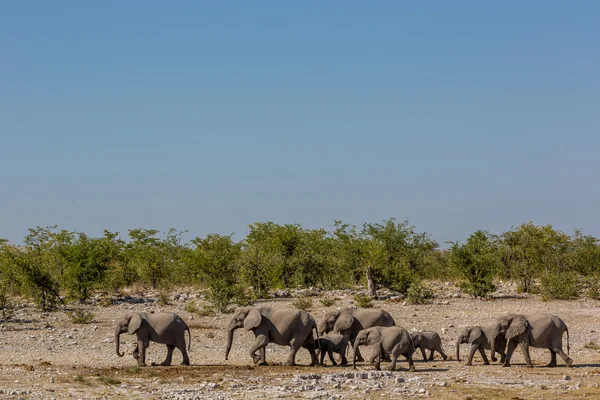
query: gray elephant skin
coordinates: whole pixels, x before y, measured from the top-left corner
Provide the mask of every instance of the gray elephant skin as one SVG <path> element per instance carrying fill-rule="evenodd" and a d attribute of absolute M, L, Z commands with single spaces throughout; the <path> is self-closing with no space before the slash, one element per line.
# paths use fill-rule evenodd
<path fill-rule="evenodd" d="M 266 365 L 265 347 L 271 342 L 284 346 L 290 346 L 290 351 L 286 366 L 295 365 L 295 355 L 302 346 L 309 351 L 311 356 L 311 365 L 319 365 L 315 350 L 315 340 L 312 331 L 317 329 L 317 324 L 307 311 L 291 308 L 282 308 L 274 309 L 266 307 L 240 307 L 235 310 L 228 327 L 227 344 L 225 357 L 227 361 L 232 344 L 234 330 L 241 328 L 254 333 L 255 340 L 250 350 L 250 355 L 255 364 Z M 257 350 L 261 354 L 256 354 Z"/>
<path fill-rule="evenodd" d="M 331 333 L 317 339 L 318 343 L 318 347 L 320 350 L 320 364 L 324 366 L 324 358 L 327 353 L 333 365 L 337 365 L 337 364 L 333 357 L 333 353 L 337 353 L 341 355 L 341 365 L 347 365 L 348 363 L 346 356 L 348 342 L 346 337 L 340 334 Z"/>
<path fill-rule="evenodd" d="M 443 360 L 447 360 L 447 356 L 442 349 L 442 345 L 441 338 L 437 332 L 431 331 L 424 331 L 411 334 L 412 339 L 415 350 L 416 352 L 417 347 L 421 352 L 424 360 L 428 360 L 430 361 L 434 360 L 434 352 L 436 351 L 442 355 Z M 428 359 L 426 356 L 426 350 L 430 350 L 430 355 Z"/>
<path fill-rule="evenodd" d="M 498 352 L 501 356 L 500 362 L 504 364 L 505 360 L 506 338 L 500 335 L 496 338 L 494 351 L 492 349 L 490 341 L 495 327 L 494 325 L 489 325 L 487 326 L 474 326 L 466 327 L 459 337 L 457 338 L 456 347 L 456 356 L 458 361 L 460 361 L 460 344 L 469 344 L 471 345 L 468 358 L 465 365 L 471 366 L 474 355 L 476 351 L 479 351 L 485 365 L 490 365 L 484 350 L 491 350 L 491 358 L 494 359 L 494 353 Z"/>
<path fill-rule="evenodd" d="M 381 360 L 385 354 L 391 354 L 391 363 L 389 370 L 395 370 L 397 360 L 400 355 L 404 356 L 408 362 L 410 371 L 416 371 L 412 357 L 414 350 L 412 339 L 407 330 L 399 326 L 383 327 L 377 326 L 360 331 L 356 337 L 354 344 L 353 368 L 356 369 L 357 350 L 360 345 L 372 345 L 373 349 L 369 360 L 376 370 L 380 370 L 380 364 Z"/>
<path fill-rule="evenodd" d="M 146 351 L 150 341 L 166 345 L 168 350 L 166 359 L 160 365 L 167 366 L 171 365 L 173 351 L 176 347 L 181 351 L 183 358 L 182 365 L 189 365 L 189 358 L 186 349 L 185 336 L 185 332 L 188 331 L 188 351 L 191 347 L 191 334 L 188 325 L 182 320 L 180 316 L 174 313 L 164 312 L 160 313 L 134 313 L 123 318 L 118 324 L 115 331 L 116 354 L 121 358 L 124 354 L 119 351 L 120 337 L 122 333 L 137 334 L 137 346 L 133 353 L 134 358 L 137 360 L 139 366 L 146 366 Z"/>
<path fill-rule="evenodd" d="M 387 327 L 397 325 L 390 314 L 383 310 L 371 309 L 358 309 L 346 308 L 339 310 L 331 311 L 327 312 L 319 327 L 319 333 L 322 334 L 332 332 L 341 334 L 347 337 L 352 347 L 356 337 L 361 330 L 377 326 Z M 357 356 L 359 361 L 365 361 L 357 348 L 359 352 Z"/>
<path fill-rule="evenodd" d="M 493 349 L 497 338 L 502 335 L 507 339 L 508 345 L 505 361 L 502 367 L 509 367 L 511 358 L 514 351 L 518 344 L 521 348 L 526 362 L 527 367 L 533 367 L 529 352 L 529 347 L 544 348 L 550 350 L 551 356 L 551 360 L 547 367 L 556 367 L 556 354 L 560 355 L 568 367 L 572 366 L 573 360 L 564 353 L 562 349 L 562 339 L 565 332 L 567 333 L 567 353 L 570 349 L 569 342 L 569 334 L 567 326 L 558 316 L 547 314 L 528 315 L 516 314 L 510 314 L 497 319 L 494 325 L 494 330 L 492 334 L 491 345 Z M 492 354 L 492 361 L 496 361 L 494 354 Z"/>

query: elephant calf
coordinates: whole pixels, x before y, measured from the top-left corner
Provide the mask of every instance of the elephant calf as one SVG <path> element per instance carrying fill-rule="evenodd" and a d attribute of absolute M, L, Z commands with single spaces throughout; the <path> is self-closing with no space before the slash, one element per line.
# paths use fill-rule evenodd
<path fill-rule="evenodd" d="M 444 352 L 442 348 L 441 338 L 437 332 L 431 331 L 425 331 L 421 332 L 418 332 L 411 334 L 412 339 L 415 352 L 418 347 L 420 349 L 424 360 L 432 361 L 434 358 L 434 352 L 436 351 L 441 354 L 441 355 L 445 361 L 448 357 Z M 425 350 L 430 350 L 430 354 L 429 358 L 427 358 Z"/>
<path fill-rule="evenodd" d="M 471 345 L 471 347 L 466 365 L 471 366 L 473 357 L 476 351 L 480 353 L 485 365 L 490 365 L 484 350 L 491 350 L 491 357 L 493 361 L 496 351 L 501 355 L 501 362 L 504 363 L 505 359 L 505 352 L 507 341 L 502 335 L 496 340 L 495 349 L 492 350 L 491 345 L 491 340 L 494 329 L 493 325 L 481 327 L 482 326 L 477 326 L 467 327 L 458 338 L 456 344 L 456 352 L 457 360 L 460 361 L 460 344 L 467 343 Z"/>
<path fill-rule="evenodd" d="M 370 358 L 370 362 L 378 371 L 380 368 L 380 361 L 386 353 L 391 355 L 391 363 L 389 370 L 395 370 L 397 359 L 401 354 L 407 359 L 410 371 L 415 371 L 415 367 L 412 358 L 414 352 L 414 348 L 411 336 L 406 329 L 397 326 L 383 327 L 378 326 L 362 330 L 358 334 L 354 342 L 353 368 L 356 369 L 357 348 L 361 345 L 374 345 Z"/>
<path fill-rule="evenodd" d="M 340 334 L 331 333 L 327 335 L 318 339 L 318 348 L 320 348 L 320 361 L 321 365 L 323 365 L 325 354 L 327 353 L 333 365 L 337 365 L 337 364 L 333 357 L 333 353 L 337 353 L 341 355 L 341 365 L 347 365 L 348 363 L 346 356 L 348 341 L 346 337 Z"/>
<path fill-rule="evenodd" d="M 182 365 L 190 365 L 185 343 L 185 331 L 188 331 L 188 351 L 191 347 L 191 334 L 188 326 L 177 314 L 165 312 L 163 313 L 149 314 L 145 313 L 136 313 L 127 316 L 117 325 L 115 333 L 116 353 L 121 358 L 124 354 L 119 351 L 120 337 L 121 333 L 137 334 L 138 345 L 132 354 L 137 361 L 139 366 L 146 366 L 146 349 L 151 341 L 158 343 L 167 345 L 168 352 L 166 359 L 160 364 L 167 367 L 171 364 L 173 352 L 176 346 L 181 352 L 183 357 Z"/>

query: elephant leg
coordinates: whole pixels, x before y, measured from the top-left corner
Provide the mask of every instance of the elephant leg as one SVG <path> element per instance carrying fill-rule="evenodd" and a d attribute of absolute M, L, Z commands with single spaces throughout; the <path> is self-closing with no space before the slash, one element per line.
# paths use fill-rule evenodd
<path fill-rule="evenodd" d="M 137 344 L 132 354 L 134 358 L 134 359 L 138 360 L 140 356 L 139 355 L 139 347 Z"/>
<path fill-rule="evenodd" d="M 391 363 L 388 369 L 393 372 L 396 368 L 397 360 L 399 356 L 399 353 L 397 352 L 393 352 L 391 355 Z"/>
<path fill-rule="evenodd" d="M 424 361 L 428 359 L 427 358 L 425 350 L 426 349 L 422 346 L 419 347 L 420 350 Z"/>
<path fill-rule="evenodd" d="M 139 367 L 140 366 L 146 366 L 146 349 L 145 344 L 143 340 L 138 340 L 138 346 L 139 356 L 137 359 Z"/>
<path fill-rule="evenodd" d="M 566 363 L 567 367 L 571 367 L 572 363 L 573 365 L 573 360 L 563 352 L 563 350 L 559 347 L 557 347 L 553 349 L 555 354 L 557 353 L 563 360 Z"/>
<path fill-rule="evenodd" d="M 265 361 L 264 360 L 264 353 L 265 355 L 264 348 L 268 345 L 269 341 L 267 336 L 262 334 L 256 335 L 255 341 L 252 346 L 249 353 L 255 364 L 261 361 L 260 365 L 264 365 Z M 261 350 L 260 354 L 256 354 L 256 350 Z"/>
<path fill-rule="evenodd" d="M 380 370 L 381 356 L 382 352 L 381 345 L 378 345 L 378 346 L 374 348 L 369 360 L 371 364 L 375 367 L 376 370 Z"/>
<path fill-rule="evenodd" d="M 357 361 L 359 362 L 363 362 L 364 360 L 360 352 L 360 350 L 357 346 L 356 350 L 356 354 L 355 356 Z M 353 337 L 350 338 L 350 344 L 352 348 L 354 348 L 354 344 L 355 336 L 356 336 L 354 333 Z"/>
<path fill-rule="evenodd" d="M 438 345 L 436 349 L 437 352 L 440 353 L 444 361 L 445 361 L 449 358 L 447 356 L 443 351 L 441 345 Z"/>
<path fill-rule="evenodd" d="M 547 349 L 549 350 L 551 355 L 551 359 L 549 364 L 547 364 L 547 367 L 555 367 L 557 366 L 556 357 L 556 352 L 551 348 Z"/>
<path fill-rule="evenodd" d="M 172 355 L 175 348 L 175 346 L 173 345 L 167 345 L 167 354 L 166 359 L 159 365 L 164 366 L 170 366 L 172 361 Z"/>
<path fill-rule="evenodd" d="M 430 350 L 430 355 L 428 360 L 431 361 L 435 360 L 434 359 L 434 350 Z"/>
<path fill-rule="evenodd" d="M 334 366 L 338 364 L 337 363 L 334 358 L 333 356 L 333 352 L 331 348 L 328 348 L 327 351 L 329 358 Z"/>
<path fill-rule="evenodd" d="M 292 366 L 296 365 L 295 362 L 295 357 L 298 351 L 302 346 L 300 341 L 296 338 L 295 338 L 291 340 L 290 345 L 290 351 L 288 359 L 285 365 L 288 366 Z"/>
<path fill-rule="evenodd" d="M 266 358 L 266 346 L 260 349 L 259 348 L 260 361 L 259 365 L 267 365 Z"/>
<path fill-rule="evenodd" d="M 414 362 L 412 358 L 412 354 L 410 352 L 406 352 L 404 355 L 404 356 L 408 362 L 409 366 L 408 370 L 412 372 L 416 371 L 415 370 L 415 367 Z"/>
<path fill-rule="evenodd" d="M 470 348 L 468 357 L 467 361 L 465 365 L 470 366 L 472 365 L 472 361 L 475 353 L 479 348 L 478 345 L 474 344 L 472 344 Z"/>
<path fill-rule="evenodd" d="M 504 367 L 510 367 L 510 361 L 513 353 L 516 348 L 517 345 L 516 340 L 511 339 L 508 343 L 508 347 L 505 359 L 505 362 L 501 365 Z"/>
<path fill-rule="evenodd" d="M 500 354 L 500 363 L 502 364 L 504 363 L 506 358 L 506 354 L 503 352 L 501 353 Z"/>
<path fill-rule="evenodd" d="M 181 364 L 184 365 L 190 365 L 189 357 L 187 353 L 186 345 L 184 336 L 179 341 L 178 339 L 176 346 L 182 354 L 183 359 Z"/>
<path fill-rule="evenodd" d="M 531 360 L 529 352 L 529 345 L 527 341 L 523 341 L 519 343 L 519 344 L 523 353 L 526 362 L 526 366 L 530 368 L 533 368 L 533 363 L 532 365 Z"/>
<path fill-rule="evenodd" d="M 316 366 L 322 365 L 322 360 L 321 363 L 317 355 L 316 351 L 317 345 L 316 347 L 316 342 L 311 334 L 302 342 L 304 343 L 300 346 L 308 350 L 311 356 L 311 362 L 310 366 L 318 365 Z M 331 359 L 334 365 L 337 365 L 333 359 L 332 355 L 330 355 L 330 359 Z M 325 349 L 320 349 L 320 353 L 323 354 L 325 351 Z M 331 351 L 328 348 L 327 350 Z"/>
<path fill-rule="evenodd" d="M 340 353 L 341 357 L 341 361 L 340 365 L 344 366 L 349 364 L 345 354 L 345 351 L 341 351 Z"/>
<path fill-rule="evenodd" d="M 325 354 L 326 356 L 325 349 L 321 348 L 319 351 L 320 363 L 321 365 L 325 365 L 324 362 Z"/>
<path fill-rule="evenodd" d="M 483 364 L 485 365 L 489 365 L 490 364 L 487 358 L 485 351 L 480 347 L 478 347 L 479 352 L 484 362 Z"/>

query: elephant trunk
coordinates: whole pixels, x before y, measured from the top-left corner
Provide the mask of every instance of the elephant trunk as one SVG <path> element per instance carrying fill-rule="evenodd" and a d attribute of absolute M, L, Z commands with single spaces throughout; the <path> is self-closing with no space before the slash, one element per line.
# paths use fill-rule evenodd
<path fill-rule="evenodd" d="M 456 343 L 456 355 L 457 361 L 461 362 L 460 361 L 460 345 L 461 343 L 459 338 Z"/>
<path fill-rule="evenodd" d="M 121 332 L 120 330 L 120 326 L 117 326 L 115 333 L 115 337 L 116 353 L 119 357 L 121 357 L 125 354 L 120 352 L 120 336 Z"/>
<path fill-rule="evenodd" d="M 230 328 L 227 333 L 227 343 L 225 356 L 225 360 L 228 360 L 228 356 L 231 349 L 234 331 L 234 329 Z"/>
<path fill-rule="evenodd" d="M 499 326 L 495 327 L 490 341 L 491 361 L 496 363 L 497 359 L 495 356 L 496 337 L 498 336 L 499 332 Z"/>

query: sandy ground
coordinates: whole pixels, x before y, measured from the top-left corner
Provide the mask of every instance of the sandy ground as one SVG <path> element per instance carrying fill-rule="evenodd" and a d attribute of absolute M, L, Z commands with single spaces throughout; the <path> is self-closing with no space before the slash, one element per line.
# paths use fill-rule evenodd
<path fill-rule="evenodd" d="M 590 342 L 600 343 L 600 302 L 587 300 L 543 302 L 533 297 L 519 297 L 506 288 L 490 300 L 473 300 L 459 295 L 453 286 L 438 284 L 439 296 L 428 305 L 410 305 L 400 301 L 380 300 L 374 305 L 390 312 L 398 324 L 410 330 L 434 330 L 441 334 L 445 350 L 454 360 L 442 361 L 438 354 L 433 362 L 423 362 L 419 353 L 415 354 L 417 372 L 406 372 L 407 363 L 400 357 L 399 370 L 378 372 L 365 363 L 360 363 L 357 370 L 347 367 L 309 367 L 310 357 L 306 350 L 299 350 L 296 367 L 281 366 L 287 357 L 288 348 L 269 344 L 267 357 L 270 367 L 253 366 L 247 350 L 254 337 L 251 332 L 236 331 L 229 361 L 224 361 L 225 331 L 230 315 L 224 314 L 202 318 L 185 311 L 186 302 L 193 301 L 203 304 L 196 289 L 179 290 L 169 305 L 159 306 L 152 297 L 123 299 L 108 307 L 85 305 L 96 314 L 93 323 L 75 326 L 64 311 L 41 314 L 30 306 L 22 305 L 17 309 L 14 320 L 0 324 L 0 399 L 60 399 L 64 398 L 91 399 L 179 399 L 280 398 L 343 399 L 409 397 L 428 397 L 438 399 L 550 399 L 600 398 L 600 351 L 583 345 Z M 569 327 L 573 368 L 566 368 L 561 359 L 557 368 L 544 368 L 550 357 L 547 350 L 530 349 L 535 368 L 525 368 L 520 350 L 515 351 L 512 368 L 481 365 L 481 359 L 476 354 L 472 368 L 463 365 L 469 348 L 463 344 L 461 351 L 462 363 L 455 360 L 455 339 L 465 326 L 489 324 L 495 317 L 509 312 L 522 313 L 551 313 L 560 316 Z M 181 355 L 176 349 L 173 359 L 174 366 L 138 368 L 131 354 L 135 344 L 134 336 L 122 335 L 121 350 L 127 353 L 121 359 L 115 354 L 114 327 L 121 316 L 134 311 L 174 311 L 187 321 L 192 331 L 191 367 L 179 366 Z M 352 306 L 353 291 L 340 291 L 327 294 L 337 299 L 335 306 L 325 308 L 315 296 L 310 312 L 319 322 L 327 309 Z M 159 363 L 164 359 L 167 347 L 152 343 L 148 350 L 148 361 Z M 256 303 L 275 307 L 290 307 L 295 298 Z"/>

